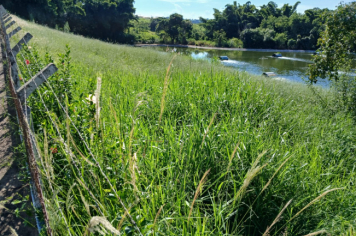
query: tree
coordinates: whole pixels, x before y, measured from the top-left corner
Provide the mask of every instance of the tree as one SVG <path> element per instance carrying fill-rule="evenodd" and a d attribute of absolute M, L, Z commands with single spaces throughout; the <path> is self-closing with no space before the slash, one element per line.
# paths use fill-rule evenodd
<path fill-rule="evenodd" d="M 339 70 L 349 70 L 352 64 L 352 59 L 353 59 L 356 47 L 356 27 L 355 29 L 356 21 L 356 2 L 351 2 L 353 3 L 339 5 L 335 12 L 327 15 L 326 29 L 322 33 L 318 43 L 320 47 L 319 54 L 314 57 L 314 64 L 310 65 L 309 70 L 310 80 L 312 83 L 316 83 L 318 77 L 325 79 L 325 78 L 336 81 L 340 78 Z"/>
<path fill-rule="evenodd" d="M 125 31 L 128 27 L 131 20 L 135 19 L 134 12 L 135 14 L 135 9 L 133 5 L 134 0 L 83 0 L 83 8 L 85 11 L 85 15 L 80 15 L 73 13 L 68 15 L 68 21 L 70 26 L 72 30 L 76 33 L 101 39 L 106 40 L 108 39 L 113 41 L 124 42 L 125 35 Z"/>
<path fill-rule="evenodd" d="M 292 6 L 291 6 L 288 4 L 284 4 L 282 8 L 281 7 L 282 15 L 283 15 L 287 17 L 289 17 L 294 13 L 296 12 L 298 6 L 301 2 L 299 1 L 297 2 Z"/>
<path fill-rule="evenodd" d="M 285 48 L 287 45 L 287 35 L 284 33 L 279 33 L 279 34 L 277 33 L 275 37 L 275 41 L 277 48 L 281 49 L 285 49 Z"/>
<path fill-rule="evenodd" d="M 150 30 L 154 32 L 155 32 L 158 25 L 160 21 L 160 18 L 151 18 L 150 26 Z"/>
<path fill-rule="evenodd" d="M 215 31 L 214 34 L 214 40 L 216 44 L 216 46 L 225 46 L 226 42 L 226 34 L 224 30 L 218 30 L 220 31 Z"/>
<path fill-rule="evenodd" d="M 186 43 L 186 39 L 191 36 L 193 28 L 193 24 L 188 20 L 184 20 L 182 15 L 175 13 L 170 16 L 169 19 L 163 18 L 159 18 L 158 20 L 158 24 L 156 28 L 156 33 L 160 34 L 161 38 L 166 36 L 163 35 L 166 34 L 171 38 L 172 43 L 178 42 L 185 43 Z"/>
<path fill-rule="evenodd" d="M 277 3 L 270 1 L 267 5 L 263 5 L 259 8 L 254 5 L 249 1 L 242 5 L 234 1 L 233 4 L 227 4 L 223 11 L 214 8 L 214 19 L 208 19 L 200 18 L 201 24 L 205 29 L 205 39 L 216 41 L 221 30 L 225 31 L 226 37 L 226 41 L 233 38 L 238 38 L 242 39 L 247 47 L 251 46 L 261 48 L 272 48 L 276 47 L 281 48 L 289 47 L 288 44 L 294 49 L 312 49 L 316 48 L 316 44 L 323 27 L 324 20 L 320 14 L 325 11 L 318 8 L 307 10 L 305 14 L 298 14 L 296 11 L 300 3 L 299 1 L 293 5 L 285 4 L 279 9 Z M 258 44 L 254 43 L 260 40 L 261 34 L 264 40 Z M 249 37 L 253 37 L 251 42 L 246 41 Z M 259 29 L 260 30 L 249 31 L 249 29 Z M 273 38 L 275 34 L 279 34 L 277 38 Z M 287 42 L 291 40 L 289 44 Z"/>
<path fill-rule="evenodd" d="M 247 29 L 241 32 L 241 39 L 243 42 L 244 47 L 251 48 L 261 48 L 261 47 L 263 44 L 264 36 L 260 29 Z"/>
<path fill-rule="evenodd" d="M 133 5 L 134 0 L 50 0 L 4 0 L 4 7 L 10 11 L 27 19 L 34 20 L 41 24 L 45 24 L 53 28 L 58 25 L 61 29 L 66 23 L 66 28 L 70 28 L 72 32 L 88 36 L 106 40 L 119 41 L 125 38 L 124 32 L 128 28 L 130 20 L 136 19 L 134 17 L 135 9 Z"/>

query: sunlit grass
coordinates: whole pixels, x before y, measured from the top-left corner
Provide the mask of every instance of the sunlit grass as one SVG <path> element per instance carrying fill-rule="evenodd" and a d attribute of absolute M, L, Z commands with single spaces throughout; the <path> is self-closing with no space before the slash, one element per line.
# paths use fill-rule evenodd
<path fill-rule="evenodd" d="M 355 130 L 353 120 L 342 113 L 331 114 L 320 105 L 318 100 L 306 86 L 256 77 L 226 68 L 219 64 L 193 60 L 185 56 L 176 56 L 167 74 L 167 69 L 174 55 L 146 49 L 115 45 L 60 32 L 18 19 L 18 24 L 35 36 L 31 43 L 43 54 L 48 51 L 53 55 L 64 52 L 66 43 L 70 45 L 73 69 L 71 79 L 77 83 L 73 90 L 75 103 L 68 105 L 72 119 L 79 124 L 84 124 L 80 128 L 108 178 L 124 202 L 143 234 L 168 235 L 261 235 L 266 232 L 272 235 L 303 235 L 328 232 L 334 235 L 349 235 L 355 225 L 356 201 L 355 176 Z M 72 235 L 86 235 L 93 225 L 103 225 L 107 235 L 120 229 L 121 233 L 136 232 L 127 214 L 114 196 L 112 190 L 81 143 L 72 127 L 64 120 L 58 120 L 58 125 L 72 151 L 83 178 L 74 167 L 64 144 L 59 141 L 48 120 L 36 122 L 46 124 L 37 129 L 38 140 L 44 153 L 43 180 L 46 191 L 52 226 L 57 235 L 68 235 L 64 221 L 59 214 L 58 204 L 63 210 Z M 96 92 L 99 74 L 101 78 L 100 104 L 92 105 L 94 111 L 92 116 L 79 112 L 88 110 L 90 106 L 85 98 Z M 58 145 L 59 153 L 48 153 L 49 148 Z M 323 96 L 329 96 L 328 91 L 322 91 Z"/>

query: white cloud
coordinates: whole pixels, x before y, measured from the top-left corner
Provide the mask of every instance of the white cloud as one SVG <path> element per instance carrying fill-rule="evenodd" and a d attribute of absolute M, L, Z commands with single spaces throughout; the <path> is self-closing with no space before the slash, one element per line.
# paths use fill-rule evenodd
<path fill-rule="evenodd" d="M 180 5 L 176 3 L 172 3 L 175 7 L 175 12 L 180 13 L 178 14 L 182 14 L 183 10 L 183 9 Z"/>

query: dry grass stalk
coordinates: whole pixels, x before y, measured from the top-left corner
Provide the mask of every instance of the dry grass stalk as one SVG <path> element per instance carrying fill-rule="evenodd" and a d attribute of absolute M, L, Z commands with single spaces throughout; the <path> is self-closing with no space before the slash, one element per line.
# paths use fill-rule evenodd
<path fill-rule="evenodd" d="M 162 97 L 161 102 L 161 107 L 159 119 L 159 124 L 161 121 L 165 106 L 165 98 L 167 93 L 169 82 L 170 73 L 171 67 L 175 58 L 176 58 L 176 54 L 172 59 L 167 69 L 166 75 L 164 81 L 164 85 Z"/>
<path fill-rule="evenodd" d="M 190 210 L 188 218 L 188 224 L 192 213 L 192 212 L 194 205 L 194 204 L 196 200 L 202 192 L 204 184 L 206 183 L 208 174 L 209 174 L 210 170 L 209 168 L 209 170 L 205 172 L 202 178 L 199 183 L 197 188 L 195 194 Z"/>
<path fill-rule="evenodd" d="M 315 232 L 305 235 L 306 236 L 311 236 L 323 234 L 332 235 L 330 234 L 325 230 L 321 230 L 316 232 Z"/>
<path fill-rule="evenodd" d="M 163 209 L 163 208 L 165 205 L 165 204 L 161 206 L 156 215 L 153 226 L 153 230 L 155 230 L 155 226 L 157 221 L 160 214 Z"/>
<path fill-rule="evenodd" d="M 131 177 L 131 183 L 134 188 L 135 192 L 139 191 L 138 190 L 136 183 L 137 178 L 136 177 L 136 170 L 138 170 L 137 161 L 137 155 L 135 152 L 134 155 L 132 155 L 129 159 L 129 169 Z"/>
<path fill-rule="evenodd" d="M 327 191 L 323 193 L 308 204 L 301 210 L 288 221 L 291 221 L 304 211 L 306 209 L 319 200 L 325 196 L 329 193 L 337 190 L 341 190 L 343 188 L 334 188 L 336 189 L 332 189 Z"/>
<path fill-rule="evenodd" d="M 66 153 L 70 153 L 71 152 L 70 145 L 71 130 L 70 129 L 70 122 L 69 118 L 66 118 L 66 129 L 67 133 L 66 138 L 67 140 L 65 148 L 66 148 Z M 67 112 L 68 114 L 68 106 L 66 106 Z"/>
<path fill-rule="evenodd" d="M 106 211 L 106 209 L 97 198 L 95 198 L 94 194 L 90 191 L 86 185 L 78 178 L 77 179 L 78 183 L 84 188 L 85 188 L 90 195 L 92 199 L 94 199 L 99 208 L 103 210 L 105 213 Z M 94 174 L 91 171 L 92 175 Z M 99 181 L 98 179 L 97 181 Z"/>
<path fill-rule="evenodd" d="M 236 202 L 237 200 L 241 200 L 246 192 L 246 191 L 248 187 L 252 181 L 257 175 L 267 164 L 266 164 L 262 166 L 257 166 L 253 169 L 250 169 L 247 173 L 244 181 L 242 186 L 240 188 L 238 192 L 234 198 L 233 202 Z"/>
<path fill-rule="evenodd" d="M 132 142 L 134 134 L 135 124 L 134 120 L 133 119 L 132 126 L 129 137 L 129 148 L 128 146 L 129 153 L 130 158 L 132 155 Z"/>
<path fill-rule="evenodd" d="M 268 151 L 265 151 L 260 154 L 259 155 L 252 165 L 251 169 L 255 169 L 257 165 L 258 165 L 260 160 L 267 152 Z"/>
<path fill-rule="evenodd" d="M 102 80 L 99 76 L 97 79 L 97 88 L 95 92 L 95 96 L 96 102 L 95 101 L 96 109 L 96 115 L 95 117 L 96 121 L 96 125 L 97 129 L 99 128 L 100 120 L 100 109 L 101 111 L 100 104 L 100 94 L 101 90 Z"/>
<path fill-rule="evenodd" d="M 274 178 L 280 170 L 291 157 L 290 157 L 286 159 L 279 167 L 275 172 L 273 175 L 266 184 L 255 200 L 252 204 L 249 209 L 252 210 L 252 206 L 260 195 L 264 192 L 271 183 Z M 243 218 L 245 217 L 248 212 L 246 212 L 245 216 Z"/>
<path fill-rule="evenodd" d="M 11 227 L 9 225 L 9 228 L 11 232 L 11 236 L 18 236 L 17 232 Z"/>
<path fill-rule="evenodd" d="M 214 113 L 214 114 L 208 126 L 207 130 L 206 130 L 200 147 L 201 149 L 203 145 L 209 130 L 213 123 L 217 114 L 218 113 Z"/>
<path fill-rule="evenodd" d="M 265 151 L 259 155 L 256 159 L 252 165 L 250 170 L 247 173 L 244 182 L 236 195 L 233 200 L 229 201 L 226 205 L 230 204 L 231 202 L 235 202 L 234 203 L 239 199 L 241 200 L 245 193 L 247 188 L 250 184 L 252 181 L 257 175 L 267 164 L 264 165 L 260 167 L 261 166 L 258 166 L 260 160 L 264 154 L 268 151 Z"/>
<path fill-rule="evenodd" d="M 73 189 L 76 185 L 76 183 L 72 184 L 68 191 L 66 201 L 66 208 L 68 212 L 70 210 L 68 209 L 72 206 L 73 200 L 72 196 L 71 198 L 71 193 Z"/>
<path fill-rule="evenodd" d="M 53 168 L 51 162 L 52 164 L 52 159 L 53 155 L 48 153 L 48 142 L 46 130 L 44 128 L 44 165 L 45 165 L 43 169 L 44 169 L 46 176 L 48 180 L 49 186 L 53 193 L 52 179 L 53 181 L 52 177 L 53 176 L 54 176 Z M 52 176 L 51 175 L 52 172 Z"/>
<path fill-rule="evenodd" d="M 75 210 L 74 206 L 72 204 L 71 209 L 73 213 L 74 213 L 77 218 L 77 219 L 81 219 L 83 217 L 79 217 L 79 216 Z"/>
<path fill-rule="evenodd" d="M 232 162 L 233 159 L 237 151 L 240 144 L 240 143 L 239 141 L 235 148 L 230 158 L 227 170 L 227 172 L 229 172 Z"/>
<path fill-rule="evenodd" d="M 91 216 L 90 209 L 90 207 L 88 203 L 82 193 L 79 187 L 78 188 L 80 195 L 82 201 L 84 205 L 89 216 Z"/>
<path fill-rule="evenodd" d="M 283 208 L 279 213 L 275 219 L 272 223 L 266 230 L 263 235 L 263 236 L 267 236 L 270 235 L 270 231 L 275 224 L 280 220 L 281 216 L 283 213 L 285 211 L 292 201 L 292 198 Z"/>
<path fill-rule="evenodd" d="M 286 159 L 279 167 L 275 172 L 271 178 L 269 180 L 262 190 L 261 193 L 264 192 L 271 183 L 274 178 L 280 170 L 286 163 L 291 157 L 290 157 Z"/>
<path fill-rule="evenodd" d="M 113 234 L 117 235 L 121 235 L 120 232 L 121 231 L 116 230 L 111 224 L 105 217 L 93 216 L 95 217 L 92 217 L 87 227 L 87 229 L 85 234 L 86 236 L 89 230 L 90 233 L 94 233 L 97 232 L 102 235 L 107 235 L 107 233 L 99 228 L 98 226 L 100 226 L 105 229 L 109 231 Z"/>
<path fill-rule="evenodd" d="M 127 216 L 129 211 L 130 211 L 131 208 L 130 208 L 126 211 L 125 211 L 124 215 L 120 221 L 118 226 L 117 229 L 119 232 L 121 230 L 123 223 L 126 218 L 126 216 Z"/>

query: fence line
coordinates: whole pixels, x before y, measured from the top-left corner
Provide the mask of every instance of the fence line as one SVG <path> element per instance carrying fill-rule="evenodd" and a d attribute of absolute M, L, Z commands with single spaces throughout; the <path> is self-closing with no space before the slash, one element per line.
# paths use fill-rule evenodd
<path fill-rule="evenodd" d="M 110 186 L 116 197 L 119 201 L 130 221 L 141 236 L 143 236 L 138 226 L 131 216 L 122 200 L 101 167 L 88 144 L 83 137 L 83 135 L 76 126 L 56 94 L 48 78 L 58 70 L 54 64 L 50 64 L 34 76 L 32 74 L 27 64 L 26 65 L 29 74 L 32 78 L 21 87 L 21 83 L 18 74 L 20 71 L 16 60 L 16 56 L 19 52 L 25 62 L 25 58 L 21 52 L 22 44 L 28 47 L 27 43 L 33 37 L 29 33 L 25 34 L 23 38 L 19 41 L 13 49 L 10 48 L 10 38 L 21 30 L 15 21 L 11 21 L 12 19 L 5 9 L 0 4 L 0 14 L 3 38 L 5 41 L 5 56 L 9 64 L 8 74 L 10 75 L 10 87 L 11 93 L 14 99 L 19 121 L 24 137 L 29 162 L 30 170 L 34 184 L 33 189 L 37 192 L 33 194 L 35 199 L 34 204 L 36 208 L 41 208 L 44 215 L 44 221 L 48 235 L 52 235 L 52 231 L 50 227 L 49 220 L 44 200 L 38 166 L 37 167 L 36 157 L 39 158 L 39 150 L 36 144 L 35 138 L 29 125 L 31 123 L 31 111 L 27 104 L 27 97 L 39 87 L 42 83 L 46 83 L 50 89 L 63 112 L 68 120 L 75 129 L 88 152 L 93 159 L 97 168 Z M 100 206 L 101 204 L 96 199 L 85 181 L 83 176 L 74 159 L 74 155 L 64 140 L 57 125 L 53 120 L 40 92 L 38 92 L 39 96 L 56 131 L 59 136 L 61 142 L 67 150 L 70 157 L 81 178 L 85 188 L 94 200 L 100 213 L 104 216 Z M 58 201 L 56 203 L 66 224 L 69 235 L 71 235 L 68 225 Z M 18 27 L 8 34 L 5 31 L 16 24 Z M 35 61 L 38 68 L 42 67 L 38 62 L 36 58 L 30 50 L 31 56 Z M 10 23 L 5 26 L 9 21 Z M 24 103 L 24 109 L 22 106 Z"/>
<path fill-rule="evenodd" d="M 44 80 L 50 89 L 59 105 L 72 125 L 76 131 L 80 138 L 90 155 L 93 159 L 96 165 L 114 193 L 116 198 L 118 199 L 126 214 L 129 218 L 131 222 L 134 226 L 138 232 L 140 236 L 143 236 L 137 224 L 133 219 L 127 208 L 123 202 L 121 198 L 117 193 L 116 189 L 112 186 L 112 184 L 107 176 L 102 169 L 97 159 L 94 155 L 91 149 L 88 144 L 83 137 L 83 134 L 82 134 L 74 123 L 72 119 L 69 115 L 67 110 L 65 109 L 63 104 L 60 101 L 49 80 L 44 76 L 42 71 L 38 74 L 41 74 Z M 87 190 L 91 196 L 92 196 L 94 200 L 95 198 L 87 186 L 81 173 L 76 165 L 74 166 L 77 168 L 78 172 L 81 176 Z M 55 123 L 52 119 L 50 116 L 50 118 L 52 123 L 56 128 L 56 130 L 59 135 L 61 139 L 63 144 L 66 146 L 66 145 Z M 66 147 L 73 162 L 75 165 L 75 163 L 72 157 L 72 154 L 69 148 Z M 35 61 L 37 65 L 39 64 L 37 60 L 34 56 L 30 50 L 30 53 L 32 57 Z M 49 114 L 49 111 L 47 107 L 44 103 L 43 99 L 42 98 L 42 103 L 44 104 L 47 111 Z M 101 214 L 103 215 L 102 211 L 101 211 L 98 203 L 96 203 Z M 25 44 L 28 48 L 28 46 L 25 40 Z M 28 70 L 28 64 L 27 66 L 26 64 L 27 68 Z M 34 81 L 36 84 L 35 80 Z"/>
<path fill-rule="evenodd" d="M 6 33 L 6 30 L 10 28 L 15 22 L 13 21 L 9 24 L 5 26 L 5 20 L 6 22 L 10 21 L 7 18 L 9 15 L 5 9 L 0 5 L 0 17 L 2 32 L 1 31 L 2 39 L 5 41 L 3 47 L 3 58 L 6 63 L 6 67 L 10 91 L 14 101 L 20 128 L 22 132 L 28 158 L 28 164 L 32 179 L 31 188 L 31 193 L 33 200 L 34 207 L 41 210 L 43 214 L 44 222 L 46 229 L 47 235 L 51 236 L 52 232 L 51 228 L 49 224 L 49 219 L 44 200 L 43 193 L 40 181 L 40 176 L 36 160 L 35 141 L 31 136 L 31 131 L 29 123 L 31 123 L 30 108 L 26 106 L 23 107 L 18 96 L 17 91 L 21 84 L 17 72 L 17 64 L 16 59 L 12 53 L 12 50 L 10 46 L 10 38 L 18 32 L 19 32 L 19 28 L 16 29 L 9 34 Z M 43 223 L 39 221 L 38 216 L 36 216 L 36 221 L 40 232 L 41 230 L 41 226 Z"/>
<path fill-rule="evenodd" d="M 57 69 L 53 64 L 49 64 L 46 68 L 42 70 L 36 76 L 32 76 L 32 74 L 28 67 L 26 63 L 26 67 L 28 71 L 31 78 L 36 78 L 31 81 L 33 83 L 32 86 L 31 90 L 35 90 L 34 89 L 39 87 L 40 86 L 36 81 L 39 77 L 40 73 L 43 74 L 43 70 L 44 71 L 48 73 L 54 73 Z M 23 40 L 27 38 L 26 37 L 30 39 L 33 37 L 28 32 L 12 50 L 11 53 L 14 58 L 16 58 L 17 57 L 13 54 L 16 49 L 16 53 L 21 55 L 23 61 L 27 61 L 26 60 L 21 51 L 22 44 L 26 44 L 26 47 L 28 47 L 27 42 L 30 40 Z M 18 95 L 20 95 L 20 101 L 25 103 L 25 108 L 27 105 L 27 93 L 26 95 L 27 89 L 23 89 L 19 88 L 17 91 Z M 72 235 L 69 228 L 68 224 L 61 207 L 58 202 L 57 200 L 56 202 L 57 206 L 60 212 L 70 236 Z M 34 146 L 36 150 L 36 155 L 41 162 L 43 167 L 42 159 L 36 143 L 35 142 Z M 40 92 L 38 90 L 38 93 L 42 102 L 46 109 L 49 115 L 49 111 L 44 101 Z M 35 136 L 33 133 L 34 128 L 31 126 L 30 134 L 31 134 L 33 140 L 35 140 Z M 26 88 L 28 86 L 31 87 L 31 83 L 25 83 L 27 82 L 25 78 L 23 78 L 25 85 L 28 85 L 21 88 Z M 53 194 L 55 194 L 55 193 L 53 189 L 51 184 L 50 186 Z M 17 71 L 21 71 L 17 64 L 16 63 Z M 31 115 L 31 111 L 24 111 Z M 50 118 L 53 125 L 53 121 L 51 117 Z M 44 81 L 40 81 L 41 85 Z M 37 63 L 38 68 L 40 68 L 38 65 Z M 16 24 L 18 26 L 17 21 Z M 33 88 L 33 84 L 35 85 Z M 33 125 L 32 121 L 31 124 Z M 19 28 L 21 27 L 16 27 Z"/>

